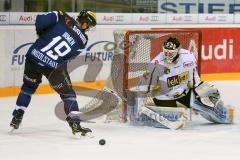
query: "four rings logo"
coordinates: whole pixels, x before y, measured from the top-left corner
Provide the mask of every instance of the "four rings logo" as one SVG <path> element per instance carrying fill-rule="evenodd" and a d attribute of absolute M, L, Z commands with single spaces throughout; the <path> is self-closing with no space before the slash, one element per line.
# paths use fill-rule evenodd
<path fill-rule="evenodd" d="M 0 22 L 4 22 L 7 21 L 7 16 L 5 15 L 0 15 Z"/>
<path fill-rule="evenodd" d="M 118 15 L 114 18 L 116 18 L 116 21 L 123 22 L 124 20 L 124 16 L 120 15 Z"/>
<path fill-rule="evenodd" d="M 157 16 L 151 16 L 150 18 L 152 19 L 149 19 L 153 22 L 159 21 L 159 17 Z"/>

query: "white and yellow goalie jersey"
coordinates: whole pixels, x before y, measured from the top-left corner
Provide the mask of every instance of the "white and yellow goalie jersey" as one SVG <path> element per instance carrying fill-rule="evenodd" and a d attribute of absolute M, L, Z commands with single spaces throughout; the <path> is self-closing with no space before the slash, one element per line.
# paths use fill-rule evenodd
<path fill-rule="evenodd" d="M 138 90 L 142 91 L 146 91 L 156 98 L 160 100 L 173 100 L 181 97 L 187 94 L 191 87 L 196 86 L 200 83 L 200 79 L 197 70 L 197 64 L 195 56 L 186 49 L 180 49 L 178 59 L 172 63 L 167 63 L 163 52 L 159 53 L 151 62 L 151 63 L 141 79 L 138 88 Z"/>

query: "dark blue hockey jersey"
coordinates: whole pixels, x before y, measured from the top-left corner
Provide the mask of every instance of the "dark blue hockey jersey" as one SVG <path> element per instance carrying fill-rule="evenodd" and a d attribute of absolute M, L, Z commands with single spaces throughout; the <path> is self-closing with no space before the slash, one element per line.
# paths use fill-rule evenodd
<path fill-rule="evenodd" d="M 45 14 L 36 16 L 36 22 L 35 24 L 37 33 L 39 37 L 33 45 L 29 49 L 26 55 L 26 57 L 30 59 L 36 63 L 42 66 L 48 67 L 50 69 L 54 69 L 56 68 L 65 61 L 74 57 L 80 54 L 80 50 L 85 48 L 87 43 L 88 39 L 87 35 L 77 26 L 77 22 L 71 17 L 65 13 L 59 11 L 56 11 Z"/>

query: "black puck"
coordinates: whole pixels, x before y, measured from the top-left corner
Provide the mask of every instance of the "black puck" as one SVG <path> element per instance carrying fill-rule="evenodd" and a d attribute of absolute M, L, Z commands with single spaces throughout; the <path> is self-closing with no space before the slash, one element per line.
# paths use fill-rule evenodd
<path fill-rule="evenodd" d="M 105 145 L 106 141 L 104 139 L 100 139 L 99 142 L 100 145 Z"/>

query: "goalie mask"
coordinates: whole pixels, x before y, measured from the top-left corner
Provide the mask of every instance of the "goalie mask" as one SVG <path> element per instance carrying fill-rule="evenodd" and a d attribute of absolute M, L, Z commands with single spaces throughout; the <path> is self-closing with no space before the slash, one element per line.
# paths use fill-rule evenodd
<path fill-rule="evenodd" d="M 170 37 L 170 38 L 165 41 L 163 45 L 163 51 L 165 55 L 167 63 L 171 63 L 175 61 L 177 58 L 179 52 L 180 46 L 180 41 L 179 43 L 178 39 Z"/>

